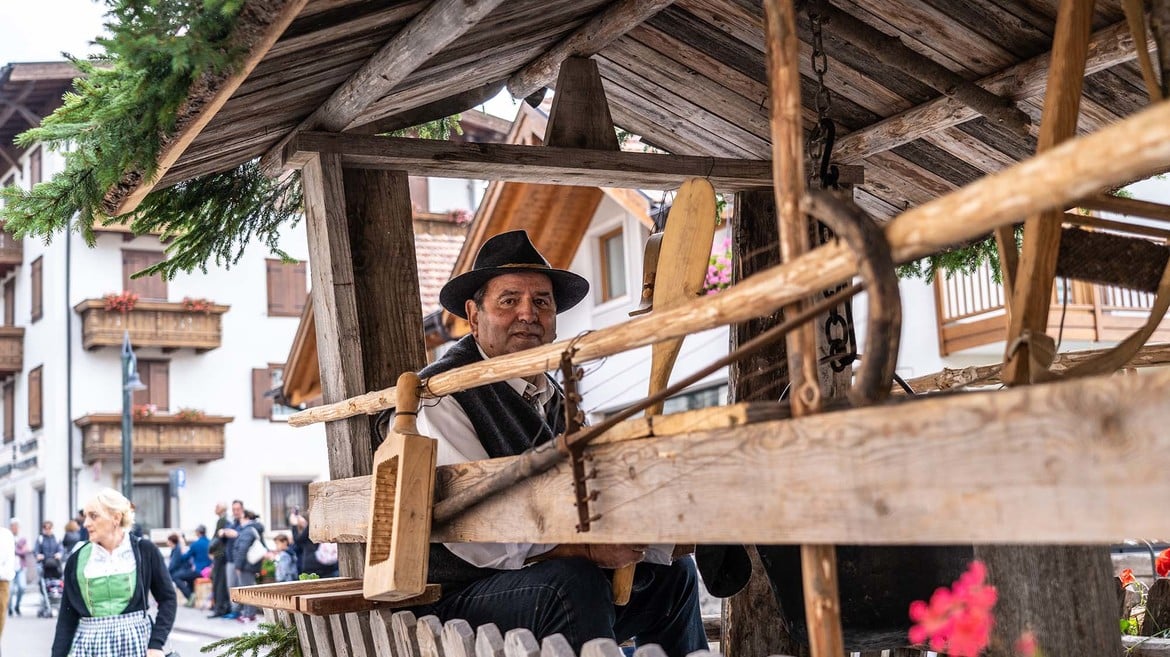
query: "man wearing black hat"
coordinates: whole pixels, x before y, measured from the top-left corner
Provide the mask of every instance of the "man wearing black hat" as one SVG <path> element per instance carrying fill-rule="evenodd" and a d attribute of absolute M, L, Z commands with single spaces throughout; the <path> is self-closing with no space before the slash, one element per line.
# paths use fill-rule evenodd
<path fill-rule="evenodd" d="M 539 638 L 560 632 L 578 652 L 583 643 L 598 636 L 660 645 L 672 657 L 707 648 L 699 611 L 696 574 L 692 558 L 670 561 L 670 546 L 622 545 L 555 545 L 463 543 L 431 546 L 429 581 L 443 584 L 444 598 L 422 610 L 444 619 L 463 618 L 473 626 L 491 622 L 504 631 L 517 627 L 529 628 Z M 437 361 L 419 373 L 424 378 L 461 366 L 553 342 L 556 336 L 556 315 L 578 304 L 588 292 L 588 281 L 574 273 L 552 268 L 522 231 L 507 232 L 485 241 L 471 270 L 447 282 L 439 296 L 444 309 L 469 321 L 472 333 L 459 341 Z M 517 455 L 564 432 L 562 393 L 550 376 L 543 374 L 478 387 L 423 404 L 418 417 L 420 433 L 437 438 L 439 465 Z M 611 569 L 636 563 L 637 567 L 630 604 L 619 608 L 612 603 Z"/>

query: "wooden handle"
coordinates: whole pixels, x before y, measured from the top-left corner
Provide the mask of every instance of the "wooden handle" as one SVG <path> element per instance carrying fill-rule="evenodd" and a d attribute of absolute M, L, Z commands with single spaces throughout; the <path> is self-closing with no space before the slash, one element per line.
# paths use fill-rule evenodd
<path fill-rule="evenodd" d="M 394 432 L 401 434 L 417 434 L 416 418 L 420 403 L 419 389 L 422 382 L 415 372 L 403 372 L 397 380 L 395 390 L 397 403 L 393 426 Z"/>
<path fill-rule="evenodd" d="M 631 564 L 618 569 L 614 572 L 612 584 L 614 604 L 618 606 L 624 606 L 628 604 L 631 596 L 634 575 L 636 564 Z"/>

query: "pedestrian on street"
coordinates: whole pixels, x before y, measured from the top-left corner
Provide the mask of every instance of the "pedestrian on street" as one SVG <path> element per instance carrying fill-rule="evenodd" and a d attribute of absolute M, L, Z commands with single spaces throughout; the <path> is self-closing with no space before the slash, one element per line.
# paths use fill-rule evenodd
<path fill-rule="evenodd" d="M 0 637 L 2 637 L 7 614 L 11 580 L 15 577 L 16 569 L 15 542 L 12 532 L 8 529 L 0 527 Z"/>
<path fill-rule="evenodd" d="M 20 607 L 26 587 L 26 568 L 30 550 L 27 539 L 20 535 L 20 521 L 16 518 L 11 518 L 9 526 L 10 530 L 14 537 L 15 572 L 11 582 L 10 595 L 8 603 L 8 615 L 21 615 Z"/>
<path fill-rule="evenodd" d="M 177 607 L 174 586 L 161 553 L 148 538 L 133 538 L 129 530 L 134 525 L 134 515 L 129 501 L 116 490 L 102 489 L 85 507 L 86 525 L 92 539 L 70 555 L 65 567 L 65 591 L 50 657 L 94 657 L 127 656 L 164 657 L 163 649 L 174 623 Z M 157 617 L 152 621 L 149 615 L 148 590 L 157 603 Z"/>
<path fill-rule="evenodd" d="M 212 557 L 213 608 L 209 618 L 220 618 L 226 616 L 231 610 L 227 581 L 227 571 L 231 567 L 228 561 L 226 542 L 222 530 L 230 524 L 226 514 L 227 508 L 224 503 L 220 502 L 215 505 L 215 513 L 217 517 L 214 534 L 209 544 L 209 553 Z"/>

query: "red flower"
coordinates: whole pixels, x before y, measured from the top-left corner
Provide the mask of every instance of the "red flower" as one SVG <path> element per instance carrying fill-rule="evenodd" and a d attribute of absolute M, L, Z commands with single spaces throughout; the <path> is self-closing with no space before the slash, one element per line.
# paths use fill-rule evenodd
<path fill-rule="evenodd" d="M 1038 647 L 1036 638 L 1034 633 L 1030 630 L 1022 633 L 1015 643 L 1014 648 L 1015 653 L 1021 657 L 1035 657 Z"/>
<path fill-rule="evenodd" d="M 909 611 L 910 619 L 915 622 L 909 633 L 910 641 L 915 644 L 929 643 L 931 649 L 938 652 L 945 652 L 955 657 L 975 657 L 988 645 L 994 622 L 992 611 L 997 599 L 996 588 L 985 584 L 986 568 L 982 562 L 974 560 L 963 575 L 950 588 L 940 587 L 932 596 L 929 605 L 922 601 L 912 602 Z"/>
<path fill-rule="evenodd" d="M 1158 577 L 1166 577 L 1170 576 L 1170 548 L 1168 548 L 1157 555 L 1155 567 Z"/>
<path fill-rule="evenodd" d="M 1128 586 L 1130 584 L 1135 583 L 1136 580 L 1133 574 L 1132 569 L 1127 568 L 1122 570 L 1119 576 L 1121 581 L 1121 586 L 1124 587 Z"/>

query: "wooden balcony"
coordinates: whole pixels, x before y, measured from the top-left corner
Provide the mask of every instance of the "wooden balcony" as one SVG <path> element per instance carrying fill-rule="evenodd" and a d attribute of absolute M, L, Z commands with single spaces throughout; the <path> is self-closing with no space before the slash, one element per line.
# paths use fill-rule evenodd
<path fill-rule="evenodd" d="M 225 448 L 225 426 L 235 418 L 223 416 L 207 416 L 197 419 L 183 419 L 174 415 L 160 414 L 133 421 L 133 447 L 132 458 L 136 461 L 155 458 L 164 462 L 191 461 L 203 463 L 224 458 Z M 87 465 L 99 461 L 117 461 L 121 459 L 121 414 L 115 413 L 87 414 L 74 422 L 82 431 L 82 457 Z"/>
<path fill-rule="evenodd" d="M 23 346 L 24 328 L 13 326 L 0 326 L 0 376 L 6 376 L 20 373 L 23 368 Z"/>
<path fill-rule="evenodd" d="M 0 222 L 0 276 L 6 275 L 9 272 L 19 267 L 23 261 L 23 253 L 22 240 L 16 238 L 2 228 L 4 223 Z"/>
<path fill-rule="evenodd" d="M 106 346 L 121 347 L 124 331 L 128 329 L 133 347 L 161 347 L 165 352 L 182 348 L 193 348 L 199 353 L 220 347 L 222 338 L 221 315 L 230 308 L 225 305 L 211 305 L 206 311 L 186 309 L 182 302 L 139 301 L 129 313 L 106 311 L 104 299 L 87 299 L 73 308 L 82 318 L 82 338 L 84 348 L 88 350 Z"/>
<path fill-rule="evenodd" d="M 1058 280 L 1053 292 L 1047 333 L 1055 338 L 1060 333 L 1063 313 L 1063 341 L 1120 341 L 1144 325 L 1154 301 L 1154 294 L 1075 281 Z M 959 351 L 1006 340 L 1007 329 L 1003 286 L 993 280 L 990 269 L 984 266 L 971 275 L 957 274 L 949 279 L 936 277 L 935 287 L 940 353 L 945 356 Z M 1150 341 L 1170 341 L 1170 318 L 1164 319 Z"/>

